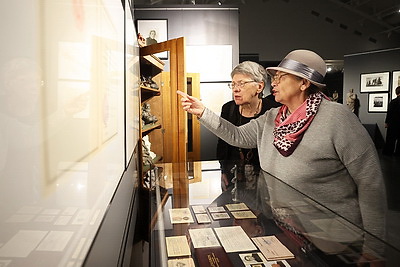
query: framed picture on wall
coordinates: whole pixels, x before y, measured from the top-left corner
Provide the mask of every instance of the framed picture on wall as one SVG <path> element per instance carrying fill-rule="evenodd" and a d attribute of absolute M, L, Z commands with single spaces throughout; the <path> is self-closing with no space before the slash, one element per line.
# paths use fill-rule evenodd
<path fill-rule="evenodd" d="M 147 45 L 149 45 L 166 41 L 168 40 L 167 24 L 167 20 L 165 19 L 143 19 L 145 20 L 138 19 L 137 22 L 137 30 L 145 39 L 146 46 Z M 169 57 L 168 56 L 167 52 L 162 52 L 155 55 L 162 59 L 166 59 Z"/>
<path fill-rule="evenodd" d="M 360 91 L 361 93 L 370 92 L 388 92 L 389 88 L 389 72 L 380 72 L 382 73 L 377 73 L 361 74 L 361 83 L 360 81 L 361 86 Z"/>
<path fill-rule="evenodd" d="M 393 99 L 397 97 L 396 92 L 395 94 L 395 90 L 399 85 L 400 87 L 400 71 L 393 71 L 392 76 L 392 84 L 391 99 Z"/>
<path fill-rule="evenodd" d="M 368 96 L 368 112 L 372 113 L 375 112 L 387 112 L 388 104 L 388 93 L 370 93 Z"/>

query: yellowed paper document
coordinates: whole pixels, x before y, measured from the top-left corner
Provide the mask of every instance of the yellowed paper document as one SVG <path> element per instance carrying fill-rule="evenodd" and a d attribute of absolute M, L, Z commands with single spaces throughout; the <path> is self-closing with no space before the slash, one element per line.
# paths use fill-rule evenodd
<path fill-rule="evenodd" d="M 257 237 L 253 238 L 252 239 L 259 249 L 267 259 L 268 260 L 273 260 L 290 259 L 294 258 L 294 256 L 287 247 L 280 242 L 275 236 L 265 236 L 261 237 Z"/>
<path fill-rule="evenodd" d="M 245 203 L 236 203 L 232 204 L 227 204 L 225 205 L 228 210 L 230 211 L 247 210 L 249 209 Z"/>
<path fill-rule="evenodd" d="M 195 264 L 192 258 L 182 258 L 180 259 L 174 259 L 168 260 L 168 267 L 195 267 Z"/>
<path fill-rule="evenodd" d="M 194 248 L 215 247 L 220 246 L 220 245 L 212 229 L 213 228 L 201 228 L 199 229 L 190 229 L 188 230 L 190 235 L 191 240 Z"/>
<path fill-rule="evenodd" d="M 214 229 L 222 245 L 227 253 L 233 252 L 248 251 L 257 250 L 257 249 L 251 240 L 248 236 L 240 226 L 231 226 L 227 227 L 222 227 Z"/>
<path fill-rule="evenodd" d="M 182 235 L 184 236 L 176 236 L 166 237 L 166 241 L 167 253 L 168 257 L 186 256 L 190 256 L 192 254 L 191 253 L 186 236 Z"/>
<path fill-rule="evenodd" d="M 237 211 L 231 212 L 235 219 L 242 219 L 257 218 L 255 214 L 251 211 L 249 210 L 245 210 L 247 211 Z"/>
<path fill-rule="evenodd" d="M 190 211 L 189 208 L 177 208 L 173 209 L 169 209 L 169 211 L 171 222 L 172 224 L 189 223 L 194 223 L 194 220 Z"/>

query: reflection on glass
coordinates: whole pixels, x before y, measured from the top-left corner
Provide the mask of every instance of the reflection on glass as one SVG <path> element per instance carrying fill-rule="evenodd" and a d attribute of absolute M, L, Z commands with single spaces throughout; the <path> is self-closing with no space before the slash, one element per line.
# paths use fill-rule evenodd
<path fill-rule="evenodd" d="M 19 266 L 79 266 L 83 262 L 125 167 L 124 138 L 124 15 L 120 0 L 59 1 L 45 0 L 41 1 L 17 1 L 1 4 L 0 8 L 11 15 L 3 17 L 2 32 L 7 32 L 7 42 L 0 53 L 0 246 L 0 265 Z M 130 56 L 137 57 L 137 50 L 133 50 Z M 15 26 L 10 30 L 9 25 Z"/>

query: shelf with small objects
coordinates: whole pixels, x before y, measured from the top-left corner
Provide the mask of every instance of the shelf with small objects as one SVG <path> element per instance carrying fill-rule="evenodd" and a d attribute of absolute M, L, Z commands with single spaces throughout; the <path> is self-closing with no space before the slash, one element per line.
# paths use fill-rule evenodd
<path fill-rule="evenodd" d="M 142 170 L 143 176 L 143 186 L 147 189 L 151 190 L 154 186 L 151 179 L 155 175 L 150 173 L 156 167 L 156 163 L 162 160 L 163 149 L 162 142 L 158 142 L 162 139 L 162 130 L 154 131 L 158 129 L 162 129 L 163 115 L 163 102 L 161 96 L 161 78 L 164 67 L 164 63 L 159 58 L 152 54 L 148 55 L 140 56 L 140 77 L 141 99 L 141 124 L 142 146 L 142 160 L 143 166 Z M 155 142 L 155 146 L 151 144 Z"/>
<path fill-rule="evenodd" d="M 140 127 L 142 147 L 140 158 L 141 162 L 140 171 L 142 175 L 141 206 L 142 213 L 141 223 L 146 228 L 142 229 L 146 239 L 153 239 L 150 233 L 163 207 L 172 191 L 177 191 L 176 195 L 187 193 L 187 188 L 183 190 L 181 186 L 166 187 L 166 181 L 172 181 L 171 184 L 180 185 L 188 181 L 186 168 L 187 154 L 187 115 L 180 107 L 180 99 L 176 93 L 176 89 L 187 93 L 185 65 L 185 42 L 183 37 L 162 42 L 146 46 L 140 46 L 140 66 L 141 112 L 140 116 L 141 122 Z M 156 55 L 168 51 L 168 64 L 164 64 Z M 183 164 L 174 164 L 174 169 L 170 169 L 172 163 L 185 163 Z M 175 197 L 174 202 L 179 199 Z M 182 189 L 182 193 L 177 192 Z"/>
<path fill-rule="evenodd" d="M 162 74 L 165 64 L 156 56 L 152 54 L 142 55 L 141 52 L 140 61 L 140 85 L 141 109 L 140 113 L 141 123 L 140 127 L 142 148 L 141 153 L 141 159 L 142 165 L 140 169 L 142 176 L 142 184 L 141 188 L 142 194 L 142 223 L 144 223 L 144 230 L 143 228 L 144 239 L 149 241 L 151 238 L 151 231 L 157 218 L 157 212 L 158 208 L 157 199 L 162 199 L 164 203 L 168 197 L 168 191 L 159 185 L 159 181 L 163 174 L 163 168 L 159 165 L 163 158 L 163 110 L 162 87 Z"/>

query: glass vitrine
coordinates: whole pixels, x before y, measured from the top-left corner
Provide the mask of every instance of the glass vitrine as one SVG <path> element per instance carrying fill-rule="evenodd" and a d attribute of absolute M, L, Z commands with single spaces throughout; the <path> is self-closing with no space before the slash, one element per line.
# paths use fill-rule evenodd
<path fill-rule="evenodd" d="M 153 221 L 151 230 L 150 253 L 151 266 L 190 266 L 189 261 L 196 266 L 229 266 L 280 266 L 355 266 L 362 263 L 366 266 L 395 266 L 400 258 L 400 250 L 386 241 L 371 234 L 321 203 L 286 184 L 276 177 L 266 174 L 258 178 L 257 186 L 249 188 L 245 181 L 237 181 L 232 188 L 227 191 L 221 192 L 219 163 L 216 161 L 188 162 L 188 181 L 178 184 L 187 188 L 176 190 L 177 183 L 173 183 L 174 175 L 171 164 L 162 166 L 163 173 L 159 175 L 153 199 L 159 204 L 152 207 Z M 272 242 L 272 247 L 259 246 L 260 242 L 267 242 L 273 235 L 289 252 L 280 258 L 268 255 L 268 249 L 277 254 L 282 253 Z M 187 192 L 186 196 L 176 193 Z M 250 239 L 254 246 L 247 243 Z M 258 259 L 260 252 L 262 256 Z"/>

